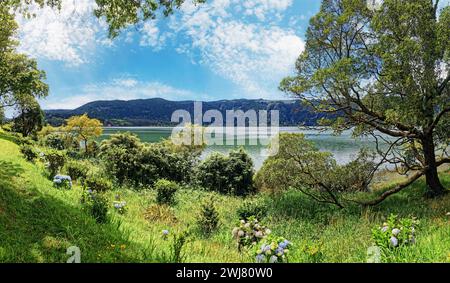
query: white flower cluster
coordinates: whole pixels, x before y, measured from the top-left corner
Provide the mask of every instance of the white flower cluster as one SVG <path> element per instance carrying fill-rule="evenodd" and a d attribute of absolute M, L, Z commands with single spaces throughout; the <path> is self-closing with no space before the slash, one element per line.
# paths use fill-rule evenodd
<path fill-rule="evenodd" d="M 56 175 L 53 180 L 54 187 L 63 188 L 71 189 L 72 187 L 72 180 L 70 176 L 60 175 Z"/>
<path fill-rule="evenodd" d="M 415 244 L 415 228 L 411 227 L 408 232 L 407 230 L 402 227 L 390 229 L 393 227 L 389 227 L 388 223 L 384 223 L 382 227 L 380 228 L 383 233 L 388 233 L 390 230 L 390 236 L 389 242 L 390 246 L 394 247 L 398 247 L 401 244 Z M 405 234 L 409 234 L 410 235 L 405 235 Z"/>
<path fill-rule="evenodd" d="M 232 234 L 233 238 L 237 239 L 239 251 L 242 247 L 246 247 L 254 245 L 271 233 L 271 230 L 265 226 L 260 224 L 256 218 L 252 217 L 247 220 L 249 221 L 241 220 L 240 222 L 240 226 L 233 229 Z"/>

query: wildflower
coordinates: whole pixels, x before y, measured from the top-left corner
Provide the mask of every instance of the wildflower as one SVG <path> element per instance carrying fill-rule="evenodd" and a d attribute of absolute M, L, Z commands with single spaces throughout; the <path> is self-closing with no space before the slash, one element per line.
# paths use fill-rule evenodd
<path fill-rule="evenodd" d="M 280 247 L 276 249 L 275 254 L 280 257 L 284 254 L 284 249 Z"/>
<path fill-rule="evenodd" d="M 255 234 L 255 237 L 260 238 L 264 237 L 263 236 L 263 233 L 261 231 L 257 231 Z"/>
<path fill-rule="evenodd" d="M 240 230 L 238 232 L 238 236 L 241 237 L 243 237 L 245 235 L 244 231 Z"/>
<path fill-rule="evenodd" d="M 390 238 L 390 243 L 393 247 L 397 247 L 398 245 L 398 240 L 397 238 L 393 236 L 393 237 Z"/>
<path fill-rule="evenodd" d="M 388 230 L 388 226 L 383 226 L 381 229 L 382 232 L 386 232 Z"/>
<path fill-rule="evenodd" d="M 278 261 L 278 257 L 276 256 L 272 256 L 269 261 L 271 263 L 276 263 Z"/>
<path fill-rule="evenodd" d="M 232 234 L 235 239 L 238 235 L 239 229 L 239 228 L 235 227 L 232 231 Z"/>
<path fill-rule="evenodd" d="M 256 262 L 258 263 L 262 263 L 266 261 L 266 259 L 265 255 L 261 254 L 258 254 L 256 257 Z"/>
<path fill-rule="evenodd" d="M 397 229 L 393 229 L 392 232 L 393 235 L 396 236 L 401 232 L 401 230 L 396 228 Z"/>
<path fill-rule="evenodd" d="M 167 236 L 169 233 L 169 231 L 167 230 L 162 230 L 162 234 L 165 236 Z"/>
<path fill-rule="evenodd" d="M 266 229 L 265 232 L 268 236 L 271 232 L 271 230 L 270 229 Z"/>

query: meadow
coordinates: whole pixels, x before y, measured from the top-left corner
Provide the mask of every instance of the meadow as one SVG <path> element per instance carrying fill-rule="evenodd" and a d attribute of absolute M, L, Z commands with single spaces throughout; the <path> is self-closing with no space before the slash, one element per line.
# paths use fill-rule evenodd
<path fill-rule="evenodd" d="M 367 262 L 367 249 L 374 244 L 371 235 L 372 229 L 381 225 L 391 213 L 404 217 L 416 216 L 420 221 L 414 246 L 403 247 L 394 253 L 382 258 L 382 262 L 450 262 L 450 194 L 437 200 L 426 200 L 422 196 L 425 187 L 423 179 L 402 192 L 391 197 L 377 207 L 364 208 L 355 204 L 342 209 L 317 203 L 294 189 L 275 195 L 262 192 L 247 198 L 226 195 L 185 187 L 176 193 L 177 203 L 170 207 L 159 206 L 156 202 L 156 193 L 151 190 L 136 190 L 125 188 L 116 188 L 105 193 L 109 205 L 108 214 L 110 221 L 99 225 L 84 208 L 80 201 L 83 191 L 79 183 L 75 183 L 71 190 L 56 189 L 46 175 L 44 165 L 39 162 L 31 163 L 24 159 L 13 139 L 7 140 L 0 137 L 0 162 L 3 170 L 0 182 L 0 262 L 65 262 L 69 256 L 65 253 L 68 247 L 75 246 L 81 248 L 81 262 L 234 262 L 255 262 L 253 253 L 245 251 L 239 252 L 231 232 L 239 223 L 238 210 L 244 202 L 252 201 L 260 203 L 265 210 L 260 222 L 270 228 L 274 234 L 284 237 L 293 243 L 289 256 L 289 262 Z M 215 232 L 207 236 L 199 229 L 196 221 L 201 213 L 199 204 L 208 199 L 215 199 L 220 224 Z M 113 202 L 118 196 L 127 202 L 127 211 L 123 215 L 114 210 Z M 441 171 L 441 178 L 446 187 L 450 186 L 450 170 Z M 180 235 L 188 235 L 179 255 Z M 382 186 L 388 187 L 393 184 L 386 183 Z"/>

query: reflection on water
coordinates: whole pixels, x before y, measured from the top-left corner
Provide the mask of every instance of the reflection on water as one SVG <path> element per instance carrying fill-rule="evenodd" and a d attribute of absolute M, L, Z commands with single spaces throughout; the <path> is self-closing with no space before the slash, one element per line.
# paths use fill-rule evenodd
<path fill-rule="evenodd" d="M 366 138 L 352 138 L 350 132 L 345 132 L 341 135 L 337 136 L 333 134 L 330 130 L 322 131 L 317 130 L 303 129 L 296 127 L 281 127 L 279 132 L 297 133 L 301 133 L 305 134 L 306 138 L 314 142 L 319 149 L 323 151 L 328 151 L 333 153 L 338 163 L 343 164 L 349 162 L 358 152 L 361 147 L 374 147 L 374 142 Z M 109 127 L 104 129 L 103 140 L 112 134 L 120 132 L 131 132 L 135 134 L 144 142 L 158 142 L 171 136 L 173 127 Z M 261 152 L 266 147 L 267 141 L 262 140 L 256 145 L 249 145 L 249 138 L 255 133 L 245 135 L 238 135 L 236 139 L 240 141 L 234 144 L 247 144 L 243 146 L 253 159 L 256 169 L 259 169 L 266 158 Z M 227 153 L 231 150 L 241 145 L 212 145 L 207 147 L 202 156 L 203 158 L 213 152 Z"/>

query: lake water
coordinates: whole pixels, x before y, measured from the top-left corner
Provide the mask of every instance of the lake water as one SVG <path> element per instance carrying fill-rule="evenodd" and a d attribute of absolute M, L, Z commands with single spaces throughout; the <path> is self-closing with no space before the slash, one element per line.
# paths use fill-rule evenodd
<path fill-rule="evenodd" d="M 358 152 L 361 147 L 375 147 L 372 140 L 360 138 L 356 139 L 352 138 L 350 132 L 345 132 L 341 135 L 337 136 L 330 131 L 321 131 L 317 130 L 303 129 L 296 127 L 282 127 L 279 132 L 300 133 L 305 134 L 306 138 L 314 142 L 320 150 L 332 152 L 339 164 L 343 164 L 349 162 Z M 113 134 L 123 132 L 130 132 L 135 134 L 144 142 L 154 143 L 170 137 L 172 133 L 173 128 L 169 127 L 105 127 L 101 139 L 105 139 Z M 250 154 L 255 164 L 256 169 L 259 169 L 267 157 L 261 154 L 265 146 L 261 145 L 249 145 L 248 142 L 244 146 L 245 150 Z M 213 145 L 206 148 L 202 156 L 203 158 L 213 152 L 227 153 L 231 150 L 241 146 L 236 144 L 232 146 L 226 145 Z M 248 135 L 244 137 L 237 137 L 238 141 L 248 139 Z"/>

